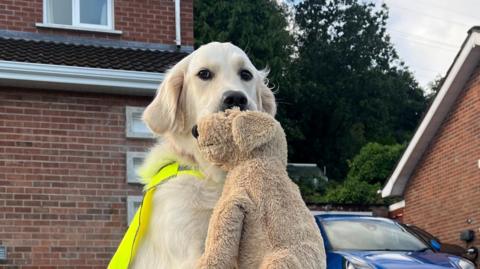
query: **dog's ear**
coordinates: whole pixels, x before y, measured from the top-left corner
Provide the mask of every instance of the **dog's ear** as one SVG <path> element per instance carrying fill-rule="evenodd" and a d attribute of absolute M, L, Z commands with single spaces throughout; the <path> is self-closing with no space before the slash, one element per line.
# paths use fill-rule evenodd
<path fill-rule="evenodd" d="M 273 139 L 276 134 L 277 122 L 273 118 L 273 117 L 265 113 L 256 111 L 246 111 L 238 114 L 232 121 L 232 127 L 233 139 L 242 151 L 249 152 L 256 148 L 261 146 Z"/>
<path fill-rule="evenodd" d="M 266 69 L 259 71 L 260 77 L 259 81 L 257 83 L 257 99 L 259 103 L 259 109 L 273 116 L 275 116 L 277 110 L 277 106 L 275 100 L 274 94 L 268 86 L 268 80 L 267 78 L 269 71 L 266 67 Z"/>
<path fill-rule="evenodd" d="M 177 132 L 185 129 L 186 114 L 185 93 L 186 90 L 184 82 L 186 72 L 188 64 L 190 61 L 190 56 L 187 56 L 178 63 L 171 69 L 167 73 L 166 77 L 159 87 L 154 99 L 146 108 L 143 114 L 143 120 L 146 124 L 154 133 L 159 134 L 165 133 L 167 131 Z"/>

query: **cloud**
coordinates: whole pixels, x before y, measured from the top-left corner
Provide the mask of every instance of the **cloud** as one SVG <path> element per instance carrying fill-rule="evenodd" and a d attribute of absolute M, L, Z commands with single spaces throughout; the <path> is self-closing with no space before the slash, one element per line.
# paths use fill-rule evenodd
<path fill-rule="evenodd" d="M 480 15 L 478 11 L 480 4 L 477 0 L 459 0 L 455 1 L 447 0 L 376 0 L 378 7 L 383 1 L 389 8 L 390 17 L 388 21 L 387 30 L 396 49 L 400 57 L 410 68 L 421 85 L 425 87 L 439 75 L 444 76 L 449 68 L 467 35 L 468 29 L 475 25 L 480 25 Z"/>

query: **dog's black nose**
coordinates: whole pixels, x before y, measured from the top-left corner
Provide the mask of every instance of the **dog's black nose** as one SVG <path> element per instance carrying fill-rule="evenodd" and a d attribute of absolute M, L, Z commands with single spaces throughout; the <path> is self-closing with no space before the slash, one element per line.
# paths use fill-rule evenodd
<path fill-rule="evenodd" d="M 198 130 L 198 126 L 196 125 L 194 125 L 192 129 L 192 133 L 193 137 L 197 139 L 199 135 Z"/>
<path fill-rule="evenodd" d="M 234 107 L 239 107 L 242 111 L 247 109 L 248 101 L 247 97 L 242 92 L 238 91 L 228 91 L 223 94 L 222 111 L 233 108 Z"/>

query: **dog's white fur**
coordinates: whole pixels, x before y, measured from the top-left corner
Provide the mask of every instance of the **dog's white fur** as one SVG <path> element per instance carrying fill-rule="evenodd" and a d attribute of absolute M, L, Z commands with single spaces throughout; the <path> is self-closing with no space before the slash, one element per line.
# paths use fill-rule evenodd
<path fill-rule="evenodd" d="M 206 177 L 202 181 L 195 177 L 183 175 L 173 178 L 159 186 L 155 192 L 152 216 L 147 232 L 130 267 L 138 269 L 193 269 L 198 258 L 202 255 L 210 216 L 222 190 L 225 173 L 201 158 L 190 131 L 200 117 L 220 110 L 223 94 L 227 91 L 240 91 L 248 97 L 248 110 L 261 110 L 274 115 L 277 110 L 273 94 L 266 84 L 266 76 L 268 72 L 257 70 L 242 50 L 232 44 L 214 42 L 201 47 L 178 63 L 168 72 L 153 101 L 145 110 L 143 118 L 148 127 L 155 133 L 161 136 L 162 141 L 151 150 L 143 166 L 144 174 L 147 178 L 153 176 L 165 161 L 174 160 L 180 163 L 198 166 Z M 212 80 L 203 80 L 198 77 L 198 72 L 203 69 L 209 69 L 213 74 Z M 239 73 L 243 68 L 253 73 L 253 79 L 249 81 L 241 80 Z"/>

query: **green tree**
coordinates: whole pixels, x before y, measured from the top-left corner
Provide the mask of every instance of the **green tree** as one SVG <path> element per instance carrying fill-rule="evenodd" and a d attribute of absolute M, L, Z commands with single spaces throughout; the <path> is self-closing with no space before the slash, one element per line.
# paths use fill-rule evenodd
<path fill-rule="evenodd" d="M 195 47 L 214 41 L 225 42 L 230 42 L 238 46 L 246 51 L 253 63 L 258 68 L 271 67 L 270 80 L 277 85 L 289 62 L 292 49 L 292 44 L 293 40 L 288 30 L 286 7 L 279 5 L 276 1 L 266 0 L 251 1 L 235 0 L 194 0 L 194 25 Z"/>
<path fill-rule="evenodd" d="M 360 151 L 349 163 L 349 169 L 347 178 L 343 183 L 332 186 L 326 191 L 325 195 L 320 199 L 325 202 L 364 204 L 381 203 L 382 200 L 377 192 L 384 184 L 386 180 L 390 175 L 395 165 L 405 148 L 405 146 L 400 144 L 388 145 L 384 145 L 377 143 L 367 143 Z"/>
<path fill-rule="evenodd" d="M 295 20 L 298 30 L 295 38 L 296 46 L 295 56 L 285 83 L 279 89 L 279 118 L 285 128 L 289 142 L 290 159 L 299 162 L 316 162 L 320 167 L 327 166 L 327 177 L 339 180 L 345 178 L 348 168 L 347 160 L 352 158 L 366 142 L 375 141 L 386 144 L 401 143 L 409 139 L 426 105 L 425 97 L 412 75 L 399 59 L 386 32 L 386 23 L 388 16 L 388 10 L 385 5 L 377 11 L 372 3 L 349 0 L 307 0 L 299 3 L 295 8 Z"/>
<path fill-rule="evenodd" d="M 358 204 L 376 204 L 383 203 L 378 193 L 382 186 L 378 183 L 374 184 L 369 184 L 368 182 L 357 180 L 345 180 L 342 184 L 330 187 L 326 192 L 321 198 L 320 201 L 328 203 Z"/>
<path fill-rule="evenodd" d="M 428 92 L 426 96 L 428 103 L 434 102 L 433 101 L 437 94 L 443 84 L 445 78 L 439 75 L 434 79 L 434 80 L 429 83 L 427 91 L 429 91 Z"/>
<path fill-rule="evenodd" d="M 373 184 L 378 183 L 383 185 L 385 181 L 390 175 L 395 165 L 396 164 L 405 148 L 405 146 L 400 144 L 388 145 L 384 145 L 377 143 L 369 143 L 362 147 L 359 153 L 354 157 L 352 161 L 349 161 L 349 170 L 347 176 L 347 180 L 355 180 L 364 181 Z"/>

